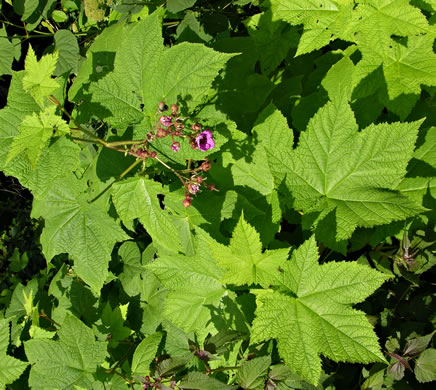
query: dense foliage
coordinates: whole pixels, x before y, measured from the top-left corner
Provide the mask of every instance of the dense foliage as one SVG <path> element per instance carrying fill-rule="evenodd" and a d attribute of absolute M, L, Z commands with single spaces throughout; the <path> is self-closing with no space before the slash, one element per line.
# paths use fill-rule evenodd
<path fill-rule="evenodd" d="M 433 98 L 436 92 L 436 0 L 216 0 L 137 1 L 133 0 L 4 0 L 0 7 L 0 98 L 5 99 L 0 114 L 0 168 L 4 174 L 0 191 L 0 389 L 196 389 L 200 390 L 261 389 L 430 389 L 436 377 L 435 323 L 436 203 L 436 121 Z"/>

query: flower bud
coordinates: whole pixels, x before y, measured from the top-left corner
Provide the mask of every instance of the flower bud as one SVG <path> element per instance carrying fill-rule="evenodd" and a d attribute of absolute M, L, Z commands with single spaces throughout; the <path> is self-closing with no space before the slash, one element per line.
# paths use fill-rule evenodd
<path fill-rule="evenodd" d="M 211 165 L 209 161 L 206 161 L 202 163 L 201 168 L 204 172 L 206 172 L 210 170 L 211 169 Z"/>
<path fill-rule="evenodd" d="M 180 130 L 176 130 L 174 133 L 175 136 L 180 136 L 181 134 Z"/>
<path fill-rule="evenodd" d="M 180 149 L 180 143 L 178 142 L 173 142 L 171 146 L 171 149 L 176 152 L 178 152 Z"/>
<path fill-rule="evenodd" d="M 149 153 L 149 155 L 151 158 L 155 158 L 157 155 L 158 154 L 154 151 L 153 151 Z"/>
<path fill-rule="evenodd" d="M 168 134 L 166 130 L 162 128 L 158 128 L 157 133 L 156 131 L 156 136 L 159 138 L 163 138 L 167 136 L 167 134 Z"/>
<path fill-rule="evenodd" d="M 200 123 L 196 123 L 192 125 L 192 129 L 195 131 L 201 131 L 202 127 Z"/>
<path fill-rule="evenodd" d="M 186 208 L 190 207 L 192 203 L 192 199 L 191 198 L 187 196 L 183 201 L 183 206 Z"/>
<path fill-rule="evenodd" d="M 175 104 L 171 104 L 170 108 L 172 112 L 173 113 L 174 113 L 178 112 L 179 108 L 179 106 Z"/>
<path fill-rule="evenodd" d="M 168 106 L 163 102 L 161 102 L 163 101 L 159 102 L 158 106 L 158 110 L 161 112 L 163 112 L 167 110 L 168 110 Z"/>
<path fill-rule="evenodd" d="M 214 184 L 210 184 L 208 187 L 210 191 L 212 191 L 216 190 L 215 185 Z"/>
<path fill-rule="evenodd" d="M 203 177 L 199 176 L 198 176 L 194 179 L 198 182 L 197 183 L 201 184 L 203 181 Z"/>

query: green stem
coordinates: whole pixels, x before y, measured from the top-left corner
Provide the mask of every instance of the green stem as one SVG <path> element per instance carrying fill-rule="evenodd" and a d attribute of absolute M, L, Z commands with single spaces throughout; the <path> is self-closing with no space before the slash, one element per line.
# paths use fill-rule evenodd
<path fill-rule="evenodd" d="M 106 142 L 106 145 L 116 146 L 129 145 L 136 144 L 140 144 L 144 142 L 144 140 L 130 140 L 126 141 L 122 141 Z"/>
<path fill-rule="evenodd" d="M 133 163 L 124 171 L 120 174 L 120 176 L 111 183 L 101 192 L 94 198 L 88 203 L 92 203 L 98 199 L 106 192 L 112 187 L 112 185 L 119 181 L 125 176 L 135 167 L 144 160 L 141 159 L 138 159 Z"/>
<path fill-rule="evenodd" d="M 231 370 L 239 369 L 241 367 L 239 366 L 233 366 L 229 367 L 220 367 L 213 369 L 209 370 L 210 373 L 222 371 Z"/>
<path fill-rule="evenodd" d="M 75 124 L 78 129 L 87 135 L 93 138 L 99 143 L 105 146 L 106 146 L 106 142 L 85 128 L 79 123 L 76 120 L 59 102 L 56 98 L 55 96 L 51 95 L 48 99 L 50 102 L 54 104 Z"/>
<path fill-rule="evenodd" d="M 161 164 L 172 172 L 178 177 L 181 182 L 183 186 L 185 186 L 185 182 L 182 176 L 175 170 L 171 167 L 165 163 L 158 157 L 156 155 L 155 160 L 156 160 Z"/>

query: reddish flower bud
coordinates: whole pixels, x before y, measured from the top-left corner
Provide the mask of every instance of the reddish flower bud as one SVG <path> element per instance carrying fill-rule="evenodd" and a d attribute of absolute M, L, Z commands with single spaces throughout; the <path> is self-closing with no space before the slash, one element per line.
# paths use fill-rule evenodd
<path fill-rule="evenodd" d="M 212 191 L 216 190 L 215 185 L 214 184 L 210 184 L 208 188 L 210 188 L 208 189 Z"/>
<path fill-rule="evenodd" d="M 163 112 L 167 110 L 168 110 L 168 106 L 163 102 L 161 102 L 163 101 L 159 102 L 158 106 L 158 110 L 161 112 Z"/>
<path fill-rule="evenodd" d="M 198 176 L 194 179 L 196 179 L 197 183 L 201 184 L 203 181 L 204 180 L 203 177 L 199 176 Z"/>
<path fill-rule="evenodd" d="M 187 196 L 183 201 L 183 206 L 186 208 L 190 207 L 192 203 L 192 199 L 191 198 Z"/>
<path fill-rule="evenodd" d="M 178 130 L 177 129 L 174 133 L 175 136 L 180 136 L 181 134 L 182 133 Z"/>
<path fill-rule="evenodd" d="M 200 123 L 196 123 L 192 125 L 192 129 L 195 131 L 201 131 L 202 127 Z"/>
<path fill-rule="evenodd" d="M 174 113 L 178 112 L 179 108 L 179 106 L 175 104 L 172 104 L 170 107 L 171 111 Z"/>
<path fill-rule="evenodd" d="M 149 153 L 149 155 L 151 158 L 155 158 L 157 155 L 158 154 L 154 151 L 153 151 Z"/>
<path fill-rule="evenodd" d="M 206 172 L 210 170 L 211 169 L 211 165 L 209 161 L 206 161 L 202 163 L 201 168 L 204 172 Z"/>
<path fill-rule="evenodd" d="M 197 146 L 194 140 L 191 140 L 190 143 L 191 149 L 196 149 L 197 147 Z"/>
<path fill-rule="evenodd" d="M 158 128 L 157 133 L 156 131 L 156 136 L 159 138 L 163 138 L 167 136 L 168 134 L 168 132 L 164 129 L 162 128 Z"/>

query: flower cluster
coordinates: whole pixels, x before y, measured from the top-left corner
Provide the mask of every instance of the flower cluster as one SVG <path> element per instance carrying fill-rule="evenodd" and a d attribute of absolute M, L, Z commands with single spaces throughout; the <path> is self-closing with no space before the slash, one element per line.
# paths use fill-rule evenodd
<path fill-rule="evenodd" d="M 152 130 L 148 132 L 143 142 L 133 144 L 126 153 L 143 160 L 145 165 L 145 159 L 152 158 L 168 168 L 176 175 L 183 184 L 185 197 L 182 204 L 188 208 L 192 203 L 193 196 L 200 192 L 205 188 L 212 190 L 216 190 L 213 184 L 209 185 L 204 182 L 208 179 L 201 174 L 210 170 L 211 166 L 209 159 L 205 158 L 204 161 L 200 161 L 195 168 L 191 168 L 191 159 L 188 163 L 188 169 L 178 172 L 162 161 L 157 155 L 156 151 L 149 151 L 149 145 L 153 140 L 171 137 L 171 149 L 175 152 L 179 152 L 181 148 L 181 142 L 178 140 L 187 139 L 192 149 L 197 149 L 204 152 L 208 151 L 214 148 L 215 144 L 212 131 L 208 128 L 203 129 L 203 126 L 199 123 L 194 123 L 190 126 L 185 127 L 186 120 L 179 115 L 179 106 L 173 103 L 169 108 L 164 102 L 160 102 L 156 116 L 156 123 Z M 190 177 L 185 177 L 183 173 L 189 173 Z"/>
<path fill-rule="evenodd" d="M 174 140 L 177 137 L 189 139 L 191 148 L 200 150 L 205 152 L 215 147 L 212 131 L 209 129 L 202 130 L 202 125 L 199 123 L 194 123 L 191 127 L 191 131 L 186 131 L 184 123 L 185 119 L 179 116 L 179 107 L 175 104 L 170 105 L 171 115 L 160 115 L 158 126 L 155 134 L 157 138 L 163 138 L 170 136 L 172 140 L 171 149 L 177 153 L 180 149 L 180 142 Z M 159 105 L 159 113 L 164 113 L 168 110 L 168 106 L 163 101 Z"/>

